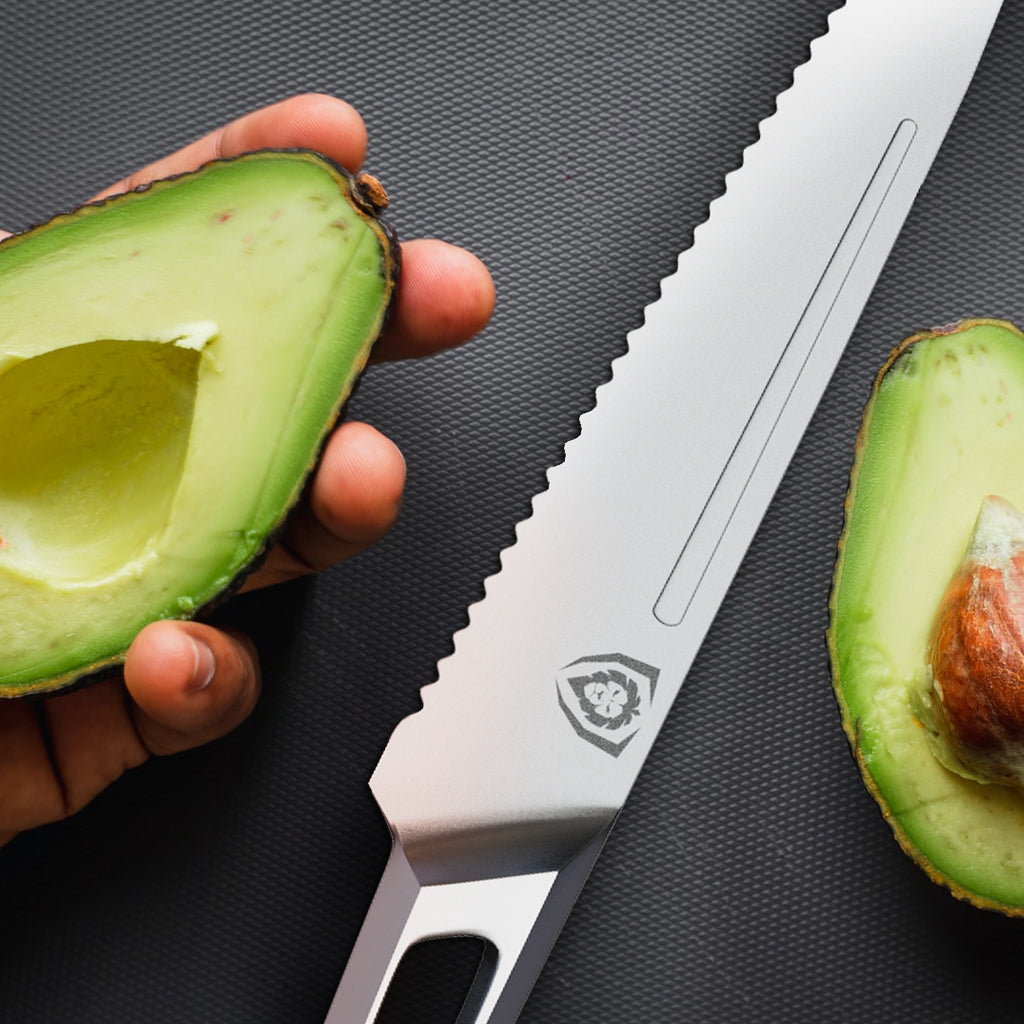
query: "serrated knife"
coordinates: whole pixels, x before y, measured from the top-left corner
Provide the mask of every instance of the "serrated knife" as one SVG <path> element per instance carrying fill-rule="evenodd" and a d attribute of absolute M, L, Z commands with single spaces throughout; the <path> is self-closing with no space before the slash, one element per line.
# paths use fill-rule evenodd
<path fill-rule="evenodd" d="M 515 1020 L 621 808 L 817 404 L 964 95 L 1001 6 L 1000 0 L 847 0 L 810 53 L 719 197 L 621 357 L 527 519 L 439 670 L 437 682 L 422 689 L 423 709 L 398 724 L 369 783 L 393 833 L 393 850 L 326 1019 L 326 1024 L 362 1024 L 374 1020 L 402 954 L 417 941 L 453 935 L 480 935 L 488 950 L 458 1024 L 507 1024 Z"/>

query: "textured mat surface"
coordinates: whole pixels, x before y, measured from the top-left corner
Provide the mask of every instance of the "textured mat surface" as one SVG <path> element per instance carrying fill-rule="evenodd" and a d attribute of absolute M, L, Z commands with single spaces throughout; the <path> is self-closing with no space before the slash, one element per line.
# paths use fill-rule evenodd
<path fill-rule="evenodd" d="M 395 722 L 418 707 L 418 687 L 428 682 L 535 493 L 666 273 L 825 22 L 835 0 L 614 3 L 289 3 L 6 3 L 0 23 L 0 224 L 24 228 L 246 109 L 307 89 L 338 93 L 365 113 L 371 138 L 368 163 L 393 193 L 392 221 L 402 237 L 435 234 L 471 247 L 492 267 L 500 294 L 496 318 L 477 344 L 426 363 L 378 368 L 365 381 L 352 412 L 393 435 L 409 459 L 409 492 L 401 524 L 377 549 L 318 579 L 238 602 L 225 615 L 256 633 L 268 683 L 254 719 L 222 743 L 137 770 L 75 819 L 23 837 L 0 853 L 0 1019 L 11 1024 L 320 1023 L 389 851 L 386 830 L 365 784 Z M 975 314 L 1024 319 L 1024 85 L 1011 69 L 1024 46 L 1024 7 L 1007 4 L 982 67 L 834 379 L 616 829 L 521 1018 L 527 1024 L 866 1020 L 992 1022 L 1018 1020 L 1022 925 L 960 905 L 904 859 L 858 779 L 836 717 L 823 642 L 829 581 L 854 435 L 871 378 L 891 346 L 915 329 Z M 419 953 L 387 1007 L 391 1021 L 452 1021 L 474 949 L 460 944 Z"/>

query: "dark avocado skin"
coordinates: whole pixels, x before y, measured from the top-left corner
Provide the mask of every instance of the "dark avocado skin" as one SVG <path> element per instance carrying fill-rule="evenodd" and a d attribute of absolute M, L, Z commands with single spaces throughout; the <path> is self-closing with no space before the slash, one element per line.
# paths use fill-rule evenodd
<path fill-rule="evenodd" d="M 326 173 L 354 218 L 372 234 L 377 248 L 376 272 L 382 296 L 371 328 L 351 356 L 353 371 L 315 428 L 289 497 L 281 502 L 268 528 L 262 529 L 262 538 L 242 563 L 233 567 L 229 576 L 192 608 L 167 615 L 166 607 L 151 617 L 206 618 L 239 591 L 246 578 L 262 564 L 271 548 L 279 540 L 290 511 L 306 493 L 331 431 L 345 412 L 372 351 L 389 322 L 400 271 L 400 247 L 392 227 L 381 219 L 383 191 L 373 178 L 361 181 L 334 162 L 308 150 L 263 150 L 205 164 L 196 171 L 149 183 L 127 192 L 89 203 L 0 241 L 0 266 L 3 256 L 65 226 L 112 214 L 139 197 L 187 189 L 229 167 L 252 169 L 259 160 L 267 167 L 280 160 L 292 166 L 307 165 L 322 177 Z M 4 681 L 0 665 L 0 698 L 41 696 L 78 688 L 117 672 L 125 656 L 132 636 L 124 635 L 101 657 L 90 657 L 62 672 L 48 673 L 31 680 Z M 55 629 L 61 618 L 59 608 L 54 611 Z"/>

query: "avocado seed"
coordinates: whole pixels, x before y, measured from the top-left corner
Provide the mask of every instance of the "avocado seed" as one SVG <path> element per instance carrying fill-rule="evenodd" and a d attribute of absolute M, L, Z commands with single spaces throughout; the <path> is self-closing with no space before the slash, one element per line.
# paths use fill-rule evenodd
<path fill-rule="evenodd" d="M 938 738 L 963 774 L 979 781 L 1007 785 L 1024 793 L 1024 516 L 1005 500 L 991 495 L 984 500 L 964 558 L 943 596 L 930 639 L 931 701 Z"/>

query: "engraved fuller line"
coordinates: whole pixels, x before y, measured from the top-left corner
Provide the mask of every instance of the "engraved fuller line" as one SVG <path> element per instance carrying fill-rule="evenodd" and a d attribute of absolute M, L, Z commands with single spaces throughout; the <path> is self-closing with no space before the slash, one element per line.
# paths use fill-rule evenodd
<path fill-rule="evenodd" d="M 680 625 L 738 506 L 802 372 L 821 335 L 837 299 L 867 239 L 916 134 L 918 125 L 906 118 L 897 127 L 799 321 L 783 351 L 687 541 L 654 606 L 653 615 L 666 626 Z"/>

